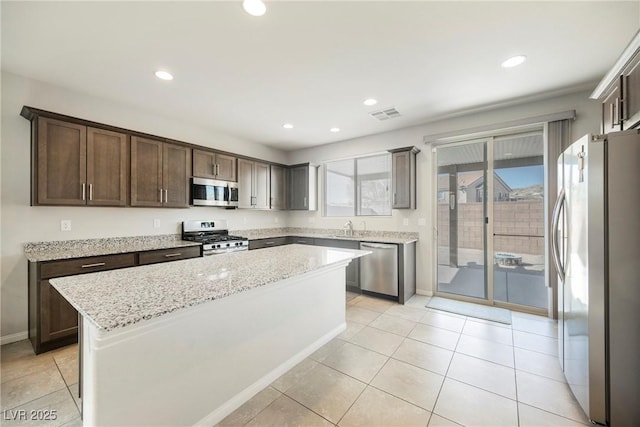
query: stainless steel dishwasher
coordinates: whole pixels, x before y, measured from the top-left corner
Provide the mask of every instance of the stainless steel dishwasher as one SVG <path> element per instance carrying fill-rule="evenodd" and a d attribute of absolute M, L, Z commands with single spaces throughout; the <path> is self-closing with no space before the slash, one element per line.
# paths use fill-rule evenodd
<path fill-rule="evenodd" d="M 364 291 L 369 291 L 391 296 L 398 297 L 398 246 L 394 244 L 360 242 L 360 249 L 373 252 L 371 254 L 360 258 L 360 271 L 361 289 Z"/>

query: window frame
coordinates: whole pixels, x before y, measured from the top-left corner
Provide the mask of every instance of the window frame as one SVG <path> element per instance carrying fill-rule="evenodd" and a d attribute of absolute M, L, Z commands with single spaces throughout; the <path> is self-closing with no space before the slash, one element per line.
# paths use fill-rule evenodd
<path fill-rule="evenodd" d="M 323 195 L 322 216 L 328 218 L 372 217 L 391 217 L 393 212 L 393 204 L 390 196 L 393 177 L 392 166 L 392 154 L 388 152 L 380 152 L 371 154 L 324 161 L 322 166 L 323 172 Z M 387 187 L 389 214 L 376 215 L 359 213 L 362 209 L 361 203 L 362 199 L 360 181 L 358 173 L 358 160 L 373 157 L 377 157 L 381 156 L 388 156 L 389 171 L 388 175 L 389 183 Z M 353 200 L 353 212 L 348 215 L 328 215 L 328 190 L 327 183 L 329 171 L 327 165 L 332 162 L 353 161 L 353 185 L 354 189 Z M 378 175 L 384 175 L 383 172 Z"/>

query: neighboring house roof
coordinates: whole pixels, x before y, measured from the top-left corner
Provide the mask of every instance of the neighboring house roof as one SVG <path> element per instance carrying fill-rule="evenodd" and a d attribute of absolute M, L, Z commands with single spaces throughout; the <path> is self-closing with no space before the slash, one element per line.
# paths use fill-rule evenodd
<path fill-rule="evenodd" d="M 465 172 L 458 174 L 458 181 L 459 189 L 477 186 L 483 181 L 484 171 L 474 171 L 472 172 Z M 438 189 L 443 189 L 448 188 L 448 184 L 449 176 L 438 176 Z M 499 175 L 494 172 L 494 176 L 497 181 L 501 183 L 508 192 L 512 191 L 511 187 L 506 184 L 499 176 Z"/>

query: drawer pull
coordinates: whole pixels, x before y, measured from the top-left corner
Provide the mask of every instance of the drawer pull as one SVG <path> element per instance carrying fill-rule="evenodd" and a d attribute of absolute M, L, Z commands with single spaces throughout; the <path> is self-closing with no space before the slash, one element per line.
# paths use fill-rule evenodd
<path fill-rule="evenodd" d="M 107 264 L 104 262 L 100 262 L 102 263 L 97 263 L 82 265 L 81 268 L 89 268 L 103 266 Z"/>
<path fill-rule="evenodd" d="M 168 254 L 164 255 L 166 259 L 167 258 L 168 258 L 180 256 L 183 254 L 179 253 L 171 253 L 173 254 Z"/>

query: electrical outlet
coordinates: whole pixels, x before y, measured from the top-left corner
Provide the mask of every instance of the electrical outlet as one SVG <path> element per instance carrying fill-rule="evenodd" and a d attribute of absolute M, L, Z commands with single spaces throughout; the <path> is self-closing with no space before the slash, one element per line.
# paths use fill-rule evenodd
<path fill-rule="evenodd" d="M 60 225 L 60 230 L 63 231 L 71 231 L 71 220 L 61 220 Z"/>
<path fill-rule="evenodd" d="M 277 217 L 278 216 L 274 217 L 274 222 L 277 223 L 279 222 L 279 218 Z"/>
<path fill-rule="evenodd" d="M 424 218 L 419 218 L 418 221 L 418 225 L 421 226 L 426 226 L 426 219 Z"/>
<path fill-rule="evenodd" d="M 309 223 L 315 223 L 315 217 L 309 217 L 308 220 Z"/>
<path fill-rule="evenodd" d="M 153 227 L 156 228 L 160 228 L 161 224 L 160 219 L 154 219 L 153 223 Z"/>
<path fill-rule="evenodd" d="M 245 217 L 243 217 L 243 224 L 247 224 L 247 218 Z"/>
<path fill-rule="evenodd" d="M 409 220 L 408 218 L 404 218 L 403 220 L 403 224 L 404 226 L 408 226 L 409 224 Z"/>

